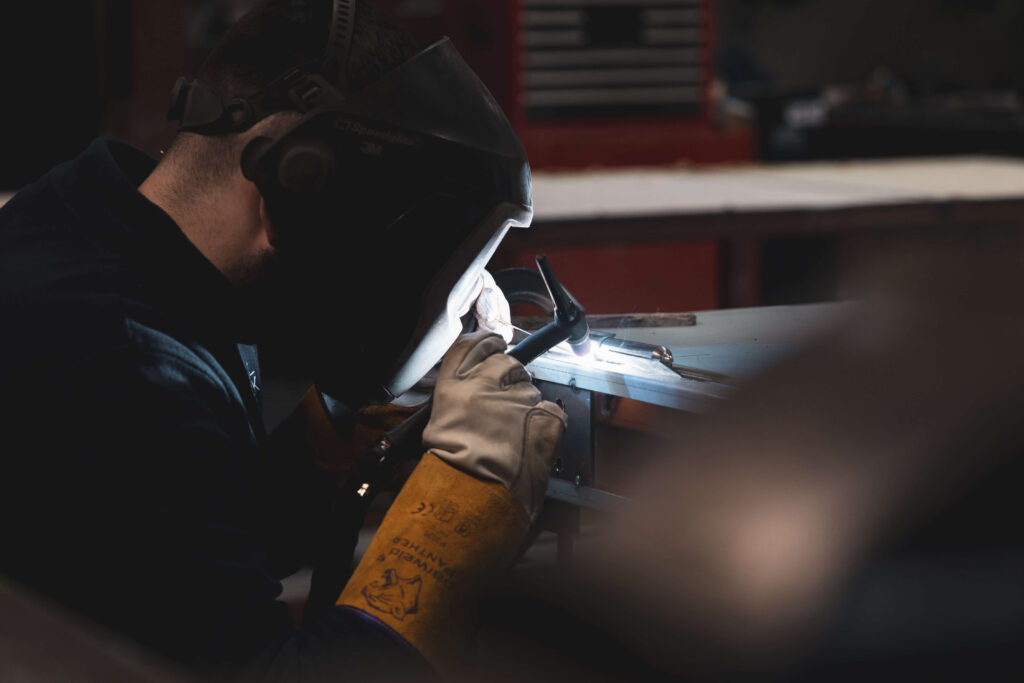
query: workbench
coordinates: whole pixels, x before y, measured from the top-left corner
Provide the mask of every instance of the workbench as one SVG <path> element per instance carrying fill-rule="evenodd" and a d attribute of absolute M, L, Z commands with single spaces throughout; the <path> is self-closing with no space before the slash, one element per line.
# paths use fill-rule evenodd
<path fill-rule="evenodd" d="M 827 237 L 839 242 L 838 290 L 841 295 L 844 275 L 857 267 L 865 253 L 894 236 L 929 234 L 945 231 L 1020 230 L 1024 225 L 1024 160 L 993 157 L 956 157 L 950 158 L 814 163 L 716 168 L 601 169 L 581 172 L 537 173 L 534 178 L 535 222 L 530 230 L 512 230 L 491 267 L 531 266 L 535 253 L 546 252 L 566 285 L 593 312 L 609 313 L 693 310 L 760 305 L 759 272 L 762 243 L 770 238 Z"/>
<path fill-rule="evenodd" d="M 511 231 L 491 264 L 491 270 L 514 266 L 532 267 L 535 254 L 546 251 L 565 283 L 591 312 L 614 313 L 699 310 L 763 305 L 760 285 L 763 244 L 771 238 L 827 237 L 837 242 L 836 294 L 842 296 L 844 277 L 893 235 L 933 234 L 944 231 L 1019 231 L 1024 225 L 1024 160 L 995 157 L 945 157 L 941 158 L 736 166 L 717 168 L 632 168 L 534 174 L 535 221 L 532 229 Z M 0 206 L 11 196 L 0 192 Z"/>

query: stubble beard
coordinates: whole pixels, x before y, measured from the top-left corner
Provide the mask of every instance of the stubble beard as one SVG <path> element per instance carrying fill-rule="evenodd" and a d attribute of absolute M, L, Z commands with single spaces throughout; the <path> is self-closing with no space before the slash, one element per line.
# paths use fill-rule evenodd
<path fill-rule="evenodd" d="M 255 254 L 247 255 L 234 263 L 228 275 L 229 279 L 237 284 L 243 298 L 249 303 L 257 306 L 268 304 L 267 298 L 276 288 L 277 281 L 280 277 L 280 257 L 278 251 L 273 247 L 268 247 Z"/>

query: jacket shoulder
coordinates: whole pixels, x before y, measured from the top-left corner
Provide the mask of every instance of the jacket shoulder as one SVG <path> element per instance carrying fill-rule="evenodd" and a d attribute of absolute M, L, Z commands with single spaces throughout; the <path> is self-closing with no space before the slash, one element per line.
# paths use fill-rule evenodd
<path fill-rule="evenodd" d="M 154 363 L 168 370 L 174 368 L 177 372 L 192 375 L 198 375 L 220 388 L 233 400 L 242 403 L 242 399 L 229 376 L 214 355 L 203 344 L 178 337 L 167 330 L 128 316 L 124 322 L 127 341 L 143 362 L 143 366 Z"/>

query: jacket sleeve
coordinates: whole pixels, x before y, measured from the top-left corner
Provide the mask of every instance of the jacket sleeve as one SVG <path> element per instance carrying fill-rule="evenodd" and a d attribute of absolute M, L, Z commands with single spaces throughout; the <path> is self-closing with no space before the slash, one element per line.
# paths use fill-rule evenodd
<path fill-rule="evenodd" d="M 422 658 L 389 628 L 357 611 L 331 607 L 296 628 L 285 605 L 276 599 L 281 589 L 271 562 L 268 538 L 280 505 L 280 470 L 252 436 L 244 409 L 218 375 L 186 355 L 143 353 L 131 348 L 90 360 L 41 392 L 53 408 L 51 424 L 35 424 L 34 456 L 22 472 L 24 512 L 34 523 L 32 538 L 44 539 L 36 556 L 24 564 L 38 587 L 105 625 L 185 665 L 213 671 L 247 671 L 246 678 L 261 676 L 277 680 L 354 680 L 353 673 L 386 673 L 385 664 L 401 671 L 428 672 Z"/>
<path fill-rule="evenodd" d="M 351 574 L 354 551 L 367 509 L 353 494 L 359 483 L 356 479 L 359 466 L 367 450 L 387 431 L 395 427 L 417 410 L 416 406 L 370 406 L 355 414 L 339 404 L 333 405 L 330 416 L 316 387 L 311 387 L 291 415 L 282 422 L 270 437 L 270 452 L 279 473 L 276 479 L 283 483 L 280 513 L 273 519 L 275 563 L 282 576 L 290 574 L 300 567 L 312 565 L 316 567 L 307 612 L 333 605 Z"/>
<path fill-rule="evenodd" d="M 323 467 L 317 441 L 316 427 L 331 429 L 329 424 L 315 425 L 308 394 L 299 405 L 269 436 L 267 447 L 277 489 L 275 499 L 276 513 L 268 519 L 268 540 L 272 548 L 272 569 L 277 577 L 288 576 L 303 567 L 321 563 L 327 550 L 337 557 L 347 558 L 346 564 L 350 564 L 364 518 L 345 511 L 342 505 L 342 492 L 335 477 Z"/>

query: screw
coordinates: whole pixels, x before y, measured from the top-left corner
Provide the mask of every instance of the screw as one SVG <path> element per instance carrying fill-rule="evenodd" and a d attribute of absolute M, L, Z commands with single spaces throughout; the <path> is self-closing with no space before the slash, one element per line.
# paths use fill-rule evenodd
<path fill-rule="evenodd" d="M 563 461 L 561 457 L 557 457 L 554 463 L 554 472 L 557 474 L 561 474 L 563 470 Z"/>
<path fill-rule="evenodd" d="M 577 383 L 575 377 L 571 377 L 568 385 L 572 392 L 575 393 L 578 391 Z"/>
<path fill-rule="evenodd" d="M 574 486 L 578 488 L 582 486 L 582 482 L 583 482 L 581 474 L 577 474 L 573 480 Z"/>
<path fill-rule="evenodd" d="M 380 451 L 385 452 L 390 449 L 391 445 L 390 441 L 385 437 L 379 440 L 376 445 L 377 450 Z"/>

